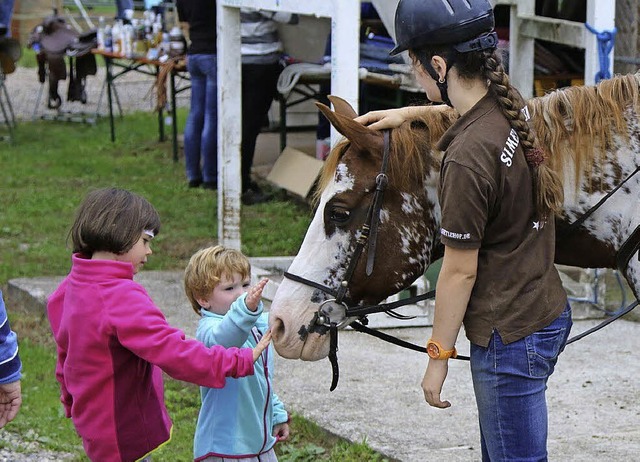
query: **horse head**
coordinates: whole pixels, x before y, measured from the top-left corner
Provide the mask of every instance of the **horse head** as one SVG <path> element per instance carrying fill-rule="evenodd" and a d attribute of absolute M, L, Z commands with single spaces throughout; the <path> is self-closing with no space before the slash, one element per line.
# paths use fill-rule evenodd
<path fill-rule="evenodd" d="M 439 224 L 439 207 L 437 202 L 436 187 L 440 158 L 433 154 L 433 145 L 449 123 L 450 113 L 434 111 L 432 123 L 406 123 L 389 133 L 385 160 L 385 135 L 355 122 L 356 113 L 347 102 L 335 97 L 330 97 L 336 112 L 323 105 L 317 106 L 344 138 L 332 151 L 326 162 L 319 182 L 317 208 L 299 251 L 288 272 L 299 280 L 286 279 L 282 282 L 272 303 L 270 316 L 275 348 L 281 356 L 292 359 L 317 360 L 326 357 L 329 351 L 328 327 L 313 323 L 321 306 L 336 300 L 349 306 L 375 304 L 408 286 L 423 273 L 431 260 L 434 237 Z M 354 319 L 345 319 L 338 305 L 330 319 L 343 327 Z M 383 193 L 376 192 L 382 175 L 386 181 Z M 373 221 L 377 222 L 378 231 L 369 233 Z M 415 136 L 414 130 L 424 131 L 424 136 Z M 375 246 L 362 244 L 367 240 L 375 242 Z"/>

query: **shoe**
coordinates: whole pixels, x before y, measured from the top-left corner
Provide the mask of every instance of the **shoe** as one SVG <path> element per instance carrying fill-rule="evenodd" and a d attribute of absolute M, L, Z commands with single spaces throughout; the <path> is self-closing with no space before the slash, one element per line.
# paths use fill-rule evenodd
<path fill-rule="evenodd" d="M 213 190 L 217 190 L 217 183 L 215 182 L 208 182 L 206 181 L 202 183 L 202 185 L 204 189 Z"/>
<path fill-rule="evenodd" d="M 188 185 L 189 188 L 197 188 L 202 184 L 202 180 L 189 180 Z"/>
<path fill-rule="evenodd" d="M 273 195 L 265 193 L 261 191 L 256 191 L 252 189 L 249 189 L 242 194 L 241 199 L 242 204 L 247 206 L 257 204 L 269 202 L 273 200 Z"/>

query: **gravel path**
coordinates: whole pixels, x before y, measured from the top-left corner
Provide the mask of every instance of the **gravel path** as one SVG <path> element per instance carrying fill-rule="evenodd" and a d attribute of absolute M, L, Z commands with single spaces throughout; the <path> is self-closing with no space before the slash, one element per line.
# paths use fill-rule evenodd
<path fill-rule="evenodd" d="M 72 454 L 43 450 L 38 443 L 32 442 L 26 442 L 18 435 L 5 429 L 0 431 L 0 440 L 4 447 L 0 447 L 0 462 L 49 462 L 68 461 L 72 460 L 74 456 Z M 31 439 L 37 435 L 27 435 Z"/>

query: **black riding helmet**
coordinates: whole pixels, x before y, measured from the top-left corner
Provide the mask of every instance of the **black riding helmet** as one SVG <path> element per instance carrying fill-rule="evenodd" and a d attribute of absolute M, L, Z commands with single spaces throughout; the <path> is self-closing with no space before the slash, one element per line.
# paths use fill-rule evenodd
<path fill-rule="evenodd" d="M 395 13 L 395 32 L 397 45 L 389 54 L 394 55 L 409 49 L 418 49 L 428 46 L 449 45 L 457 51 L 462 52 L 475 51 L 497 47 L 497 35 L 493 31 L 495 24 L 493 10 L 488 0 L 400 0 Z"/>
<path fill-rule="evenodd" d="M 440 47 L 451 48 L 445 55 L 448 63 L 447 72 L 455 63 L 457 54 L 496 48 L 498 40 L 494 27 L 495 23 L 492 7 L 487 0 L 400 0 L 396 10 L 395 19 L 396 46 L 389 54 L 394 55 L 409 49 L 418 50 L 423 48 Z M 429 62 L 425 59 L 419 58 L 424 68 L 436 82 L 443 102 L 452 107 L 449 97 L 446 79 L 441 80 Z"/>

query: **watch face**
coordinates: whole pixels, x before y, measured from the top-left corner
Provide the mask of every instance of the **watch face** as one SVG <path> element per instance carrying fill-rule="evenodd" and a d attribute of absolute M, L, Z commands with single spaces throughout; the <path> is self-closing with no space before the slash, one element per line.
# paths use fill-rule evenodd
<path fill-rule="evenodd" d="M 434 358 L 438 358 L 440 354 L 440 352 L 438 346 L 434 343 L 429 343 L 427 346 L 427 352 L 430 357 Z"/>

